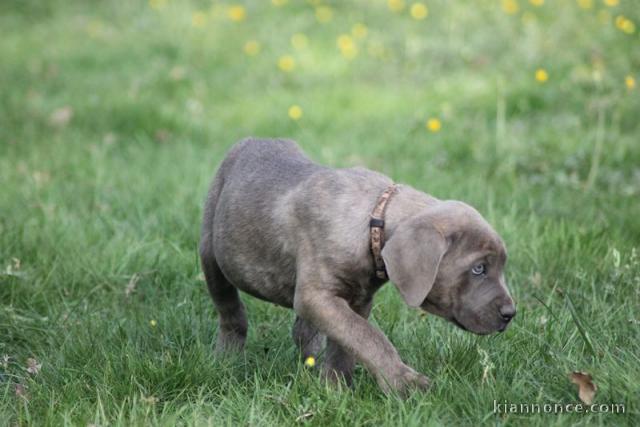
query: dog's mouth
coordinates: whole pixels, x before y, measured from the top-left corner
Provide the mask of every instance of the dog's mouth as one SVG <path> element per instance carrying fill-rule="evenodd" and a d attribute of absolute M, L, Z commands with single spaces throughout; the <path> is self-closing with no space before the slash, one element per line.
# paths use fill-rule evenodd
<path fill-rule="evenodd" d="M 467 331 L 472 332 L 454 317 L 456 316 L 452 316 L 449 320 L 461 329 Z"/>
<path fill-rule="evenodd" d="M 489 330 L 490 331 L 474 330 L 470 329 L 463 324 L 454 317 L 456 316 L 452 316 L 449 318 L 449 322 L 450 321 L 458 327 L 463 330 L 469 332 L 479 335 L 489 335 L 497 331 L 493 331 Z M 498 329 L 498 332 L 503 332 L 506 327 L 506 324 L 504 328 Z"/>

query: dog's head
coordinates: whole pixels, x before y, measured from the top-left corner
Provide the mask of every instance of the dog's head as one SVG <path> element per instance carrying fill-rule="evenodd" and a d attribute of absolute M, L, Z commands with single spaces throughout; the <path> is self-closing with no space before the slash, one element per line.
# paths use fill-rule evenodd
<path fill-rule="evenodd" d="M 423 213 L 401 222 L 395 229 L 382 250 L 382 254 L 389 277 L 396 285 L 409 306 L 420 307 L 429 312 L 441 316 L 466 330 L 479 334 L 487 334 L 505 329 L 516 312 L 515 305 L 506 286 L 503 273 L 507 255 L 504 243 L 498 235 L 476 210 L 460 201 L 445 201 Z"/>

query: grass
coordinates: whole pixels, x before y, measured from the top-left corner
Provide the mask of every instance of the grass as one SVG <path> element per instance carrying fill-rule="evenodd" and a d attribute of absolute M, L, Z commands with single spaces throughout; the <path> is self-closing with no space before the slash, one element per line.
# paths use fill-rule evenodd
<path fill-rule="evenodd" d="M 640 78 L 639 34 L 617 16 L 640 24 L 640 7 L 632 0 L 610 7 L 596 0 L 585 10 L 573 1 L 548 1 L 540 8 L 521 0 L 514 15 L 505 12 L 513 3 L 429 0 L 426 20 L 414 20 L 407 9 L 392 13 L 384 2 L 330 2 L 332 20 L 319 24 L 310 3 L 290 1 L 280 8 L 264 1 L 247 3 L 244 21 L 229 20 L 225 4 L 204 2 L 149 2 L 9 1 L 0 4 L 0 186 L 0 358 L 0 416 L 0 425 L 473 425 L 481 423 L 504 425 L 635 424 L 640 413 L 640 217 L 640 95 L 627 78 Z M 389 336 L 407 362 L 433 379 L 434 390 L 403 400 L 382 395 L 370 376 L 358 367 L 353 390 L 326 388 L 314 370 L 303 368 L 289 335 L 294 313 L 245 297 L 251 326 L 245 354 L 236 358 L 216 359 L 212 353 L 217 319 L 200 275 L 197 247 L 202 201 L 216 166 L 232 142 L 248 135 L 290 137 L 298 141 L 313 159 L 336 167 L 364 165 L 438 197 L 464 200 L 476 206 L 504 237 L 511 255 L 506 275 L 520 311 L 509 331 L 493 337 L 475 337 L 431 316 L 425 318 L 403 305 L 393 286 L 387 284 L 377 297 L 371 320 Z M 589 371 L 597 385 L 596 403 L 625 403 L 625 414 L 493 414 L 494 403 L 578 403 L 577 391 L 567 376 L 573 370 Z M 335 42 L 357 23 L 365 23 L 368 34 L 341 43 L 345 57 Z M 292 55 L 295 68 L 286 73 L 277 68 L 278 57 Z M 307 47 L 293 48 L 289 40 L 294 33 L 306 34 Z M 242 52 L 247 40 L 259 41 L 260 51 L 253 57 Z M 299 120 L 290 120 L 286 111 L 296 103 L 304 112 Z M 442 121 L 438 133 L 424 128 L 429 117 Z M 29 357 L 42 366 L 37 374 L 26 371 Z M 549 73 L 544 84 L 533 77 L 540 67 Z"/>

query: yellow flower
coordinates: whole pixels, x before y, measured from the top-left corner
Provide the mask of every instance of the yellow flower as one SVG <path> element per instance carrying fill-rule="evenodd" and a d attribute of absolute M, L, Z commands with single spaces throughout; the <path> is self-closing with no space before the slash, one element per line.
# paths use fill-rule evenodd
<path fill-rule="evenodd" d="M 337 42 L 338 47 L 342 50 L 343 49 L 347 49 L 352 48 L 354 44 L 353 40 L 350 36 L 346 34 L 343 34 L 338 37 Z"/>
<path fill-rule="evenodd" d="M 271 0 L 272 4 L 277 7 L 279 7 L 284 5 L 289 1 L 287 0 Z"/>
<path fill-rule="evenodd" d="M 617 6 L 619 4 L 619 0 L 603 0 L 603 2 L 606 6 L 613 7 Z"/>
<path fill-rule="evenodd" d="M 240 22 L 245 20 L 246 16 L 246 10 L 244 6 L 240 5 L 231 5 L 227 10 L 227 15 L 229 19 L 235 22 Z"/>
<path fill-rule="evenodd" d="M 578 5 L 583 9 L 591 9 L 593 6 L 593 0 L 577 0 Z"/>
<path fill-rule="evenodd" d="M 388 4 L 389 9 L 394 12 L 399 12 L 403 10 L 405 6 L 404 0 L 388 0 L 387 4 Z"/>
<path fill-rule="evenodd" d="M 207 20 L 207 16 L 204 12 L 200 11 L 197 11 L 192 14 L 192 26 L 196 28 L 201 28 L 205 26 Z"/>
<path fill-rule="evenodd" d="M 354 58 L 357 54 L 357 48 L 352 38 L 348 34 L 343 34 L 338 37 L 337 42 L 338 47 L 342 54 L 345 58 L 350 59 Z"/>
<path fill-rule="evenodd" d="M 316 362 L 314 357 L 312 356 L 308 356 L 305 360 L 304 365 L 310 368 L 314 367 Z"/>
<path fill-rule="evenodd" d="M 291 119 L 296 121 L 300 119 L 302 117 L 303 113 L 303 112 L 302 108 L 298 105 L 292 105 L 288 110 L 288 114 Z"/>
<path fill-rule="evenodd" d="M 629 75 L 628 74 L 625 78 L 625 83 L 626 87 L 630 90 L 634 89 L 636 85 L 636 82 L 633 76 Z"/>
<path fill-rule="evenodd" d="M 413 18 L 417 20 L 421 20 L 426 18 L 428 14 L 428 9 L 426 5 L 422 3 L 417 2 L 412 4 L 410 9 L 410 13 Z"/>
<path fill-rule="evenodd" d="M 442 126 L 441 122 L 439 119 L 435 118 L 429 118 L 426 123 L 426 128 L 431 132 L 435 133 L 440 131 Z"/>
<path fill-rule="evenodd" d="M 149 320 L 151 321 L 149 322 L 151 327 L 156 327 L 157 325 L 157 321 L 155 319 L 151 319 L 153 320 Z"/>
<path fill-rule="evenodd" d="M 629 19 L 622 15 L 620 15 L 616 17 L 615 22 L 616 27 L 620 30 L 628 34 L 631 34 L 635 32 L 635 24 Z"/>
<path fill-rule="evenodd" d="M 367 28 L 364 24 L 360 23 L 356 23 L 352 28 L 351 32 L 354 37 L 359 39 L 363 39 L 367 36 L 368 30 Z"/>
<path fill-rule="evenodd" d="M 167 0 L 149 0 L 149 4 L 152 9 L 157 10 L 161 10 L 165 8 L 167 4 Z"/>
<path fill-rule="evenodd" d="M 255 40 L 248 40 L 244 45 L 243 50 L 245 54 L 250 56 L 254 56 L 258 54 L 260 50 L 260 44 Z"/>
<path fill-rule="evenodd" d="M 628 34 L 633 34 L 635 31 L 635 25 L 632 21 L 627 19 L 624 23 L 622 27 L 622 31 Z"/>
<path fill-rule="evenodd" d="M 510 14 L 516 14 L 519 10 L 519 5 L 517 1 L 515 0 L 502 0 L 502 8 L 505 13 Z"/>
<path fill-rule="evenodd" d="M 535 80 L 539 82 L 540 83 L 544 83 L 548 80 L 549 76 L 547 71 L 542 68 L 540 68 L 536 70 L 535 75 Z"/>
<path fill-rule="evenodd" d="M 544 0 L 529 0 L 529 2 L 533 5 L 537 7 L 542 6 L 544 4 Z"/>
<path fill-rule="evenodd" d="M 333 17 L 333 11 L 330 7 L 326 6 L 320 6 L 315 9 L 315 11 L 316 19 L 321 23 L 326 23 L 330 21 Z"/>
<path fill-rule="evenodd" d="M 288 55 L 284 55 L 279 58 L 278 63 L 278 67 L 284 72 L 290 72 L 294 69 L 296 64 L 294 59 L 292 56 Z"/>
<path fill-rule="evenodd" d="M 306 35 L 302 33 L 297 33 L 292 35 L 291 39 L 291 43 L 294 48 L 298 50 L 301 50 L 306 48 L 308 44 L 308 39 Z"/>

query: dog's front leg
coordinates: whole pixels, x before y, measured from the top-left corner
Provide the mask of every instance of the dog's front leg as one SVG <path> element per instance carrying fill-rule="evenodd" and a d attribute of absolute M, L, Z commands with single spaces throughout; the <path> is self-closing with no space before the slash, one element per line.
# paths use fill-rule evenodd
<path fill-rule="evenodd" d="M 299 282 L 297 286 L 294 301 L 294 309 L 298 315 L 312 324 L 321 332 L 364 365 L 375 377 L 381 388 L 386 392 L 396 391 L 403 396 L 407 396 L 412 389 L 426 389 L 429 385 L 429 379 L 403 363 L 397 351 L 381 331 L 372 326 L 368 321 L 352 310 L 347 301 L 339 296 L 328 287 L 318 283 L 308 282 Z"/>

